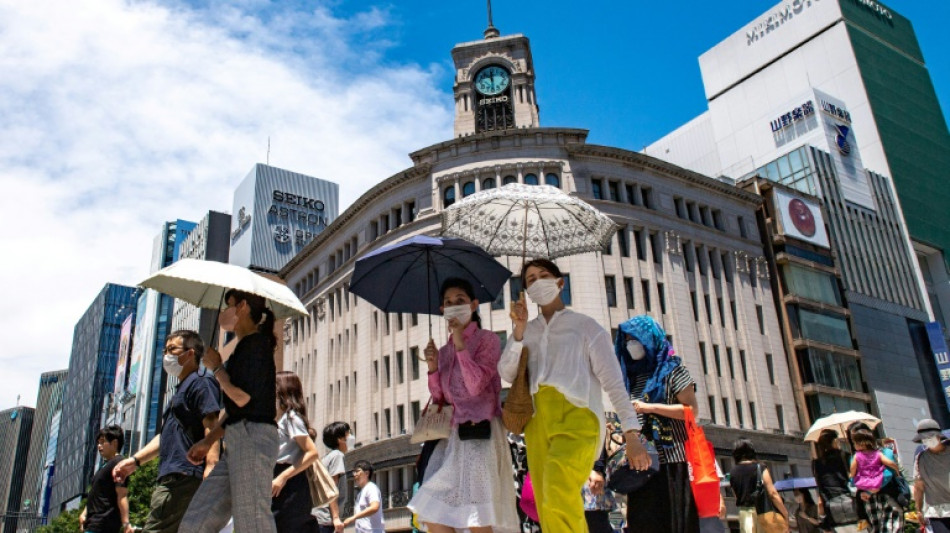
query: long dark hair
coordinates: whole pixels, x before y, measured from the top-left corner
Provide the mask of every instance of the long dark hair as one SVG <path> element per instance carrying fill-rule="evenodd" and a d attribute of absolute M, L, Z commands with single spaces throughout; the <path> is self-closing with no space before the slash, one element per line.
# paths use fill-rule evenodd
<path fill-rule="evenodd" d="M 447 290 L 451 288 L 456 288 L 462 290 L 471 300 L 475 300 L 474 290 L 472 284 L 467 280 L 460 278 L 447 278 L 442 284 L 440 291 L 440 301 L 443 301 Z M 477 309 L 472 313 L 472 321 L 476 322 L 479 328 L 482 328 L 480 316 Z"/>
<path fill-rule="evenodd" d="M 269 341 L 272 350 L 276 348 L 277 344 L 277 339 L 273 332 L 275 324 L 275 317 L 272 311 L 266 307 L 266 301 L 263 297 L 234 289 L 232 289 L 226 292 L 224 300 L 227 301 L 233 297 L 235 301 L 235 305 L 242 301 L 246 302 L 250 310 L 250 318 L 257 326 L 258 332 L 264 335 Z"/>
<path fill-rule="evenodd" d="M 816 443 L 816 454 L 819 459 L 833 452 L 837 452 L 834 445 L 838 438 L 838 436 L 834 429 L 827 429 L 822 430 Z"/>
<path fill-rule="evenodd" d="M 310 427 L 306 405 L 303 399 L 302 386 L 300 379 L 295 373 L 288 371 L 280 371 L 276 373 L 276 395 L 278 403 L 284 412 L 291 411 L 295 411 L 303 420 L 309 432 Z"/>

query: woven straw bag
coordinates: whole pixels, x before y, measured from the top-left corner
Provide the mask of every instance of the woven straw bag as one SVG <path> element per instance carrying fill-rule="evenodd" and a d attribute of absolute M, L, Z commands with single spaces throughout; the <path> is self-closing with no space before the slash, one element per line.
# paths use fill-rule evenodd
<path fill-rule="evenodd" d="M 534 409 L 530 389 L 527 366 L 528 358 L 528 349 L 523 347 L 519 362 L 516 376 L 510 387 L 508 395 L 502 409 L 502 420 L 507 430 L 514 434 L 521 434 L 534 413 Z"/>

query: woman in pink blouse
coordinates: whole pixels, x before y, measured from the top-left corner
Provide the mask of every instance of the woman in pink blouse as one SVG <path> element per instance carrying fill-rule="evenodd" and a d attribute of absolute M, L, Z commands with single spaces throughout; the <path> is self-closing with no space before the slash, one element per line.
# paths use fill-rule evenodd
<path fill-rule="evenodd" d="M 499 339 L 493 332 L 481 329 L 477 308 L 479 304 L 470 283 L 462 279 L 452 278 L 444 282 L 441 289 L 442 311 L 450 332 L 449 342 L 438 351 L 431 340 L 425 351 L 429 371 L 428 382 L 433 403 L 448 403 L 454 407 L 451 436 L 438 443 L 429 461 L 422 484 L 408 505 L 432 533 L 444 533 L 467 529 L 475 533 L 501 532 L 516 533 L 519 528 L 511 470 L 511 462 L 505 430 L 500 420 L 501 410 L 500 398 L 501 382 L 497 367 L 501 352 Z"/>

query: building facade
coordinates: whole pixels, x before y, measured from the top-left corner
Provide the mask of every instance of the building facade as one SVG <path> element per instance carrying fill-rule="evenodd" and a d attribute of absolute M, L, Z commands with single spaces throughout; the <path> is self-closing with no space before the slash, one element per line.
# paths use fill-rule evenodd
<path fill-rule="evenodd" d="M 768 143 L 759 134 L 760 123 L 772 121 L 774 113 L 796 95 L 812 89 L 823 90 L 848 102 L 866 168 L 892 179 L 900 204 L 914 207 L 903 213 L 923 270 L 932 270 L 932 305 L 947 329 L 946 310 L 950 302 L 950 281 L 947 276 L 950 229 L 932 216 L 950 203 L 950 188 L 946 187 L 943 171 L 950 163 L 950 134 L 910 20 L 880 2 L 860 0 L 798 0 L 781 2 L 700 56 L 699 60 L 709 111 L 683 127 L 698 135 L 703 129 L 716 140 L 714 150 L 684 145 L 673 147 L 658 141 L 647 152 L 704 172 L 740 176 L 773 158 L 763 157 L 759 149 Z"/>
<path fill-rule="evenodd" d="M 3 516 L 0 520 L 0 532 L 16 532 L 21 515 L 28 518 L 30 512 L 21 497 L 24 490 L 24 478 L 30 446 L 30 439 L 34 417 L 34 408 L 20 406 L 10 409 L 0 411 L 0 507 L 0 512 Z"/>
<path fill-rule="evenodd" d="M 329 181 L 262 164 L 256 164 L 234 192 L 231 238 L 229 262 L 261 272 L 276 273 L 332 222 L 338 214 L 338 184 Z"/>
<path fill-rule="evenodd" d="M 564 299 L 570 308 L 593 317 L 612 333 L 621 322 L 637 314 L 650 314 L 663 325 L 697 384 L 701 418 L 727 471 L 731 463 L 731 443 L 739 436 L 752 438 L 776 473 L 803 474 L 808 470 L 808 451 L 801 443 L 801 429 L 756 219 L 760 198 L 726 183 L 640 153 L 586 143 L 586 130 L 539 127 L 529 42 L 523 35 L 495 36 L 488 31 L 486 40 L 459 44 L 452 52 L 456 65 L 456 138 L 411 153 L 413 166 L 386 179 L 364 194 L 280 272 L 311 312 L 309 317 L 286 322 L 284 367 L 300 375 L 314 426 L 341 419 L 350 423 L 360 445 L 346 460 L 369 459 L 379 467 L 377 481 L 386 497 L 387 523 L 396 529 L 408 526 L 405 508 L 417 449 L 407 439 L 429 396 L 421 354 L 429 339 L 428 316 L 384 313 L 349 293 L 347 284 L 358 256 L 417 234 L 439 234 L 441 211 L 466 195 L 511 183 L 547 184 L 587 200 L 621 226 L 608 250 L 558 259 L 566 280 Z M 505 341 L 511 329 L 508 307 L 521 288 L 516 275 L 494 302 L 480 302 L 481 323 Z M 431 316 L 436 344 L 447 342 L 443 319 Z M 520 270 L 521 258 L 499 258 L 514 273 Z"/>
<path fill-rule="evenodd" d="M 55 472 L 55 453 L 59 432 L 59 425 L 68 370 L 63 370 L 43 373 L 40 378 L 37 400 L 33 420 L 33 426 L 30 439 L 30 447 L 24 472 L 22 498 L 24 511 L 31 513 L 35 520 L 41 522 L 48 516 L 50 500 L 49 496 L 50 482 Z"/>
<path fill-rule="evenodd" d="M 70 400 L 63 403 L 56 453 L 56 470 L 53 477 L 50 516 L 54 517 L 63 509 L 76 507 L 85 494 L 98 460 L 95 436 L 99 428 L 104 397 L 113 391 L 121 327 L 127 316 L 132 313 L 141 291 L 136 288 L 107 283 L 75 327 L 66 386 L 63 395 Z"/>

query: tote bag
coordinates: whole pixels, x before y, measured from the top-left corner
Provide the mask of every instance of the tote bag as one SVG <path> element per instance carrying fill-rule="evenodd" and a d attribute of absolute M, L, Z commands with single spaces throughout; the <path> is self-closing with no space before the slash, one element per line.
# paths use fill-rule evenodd
<path fill-rule="evenodd" d="M 788 525 L 783 515 L 776 510 L 762 480 L 762 468 L 760 464 L 757 465 L 757 479 L 755 493 L 755 503 L 757 527 L 757 531 L 761 533 L 784 533 L 788 531 Z"/>
<path fill-rule="evenodd" d="M 327 470 L 319 458 L 305 471 L 310 490 L 312 502 L 312 507 L 323 507 L 339 496 L 339 492 L 337 486 L 334 482 L 332 477 Z"/>
<path fill-rule="evenodd" d="M 520 357 L 516 376 L 510 387 L 507 397 L 502 409 L 502 421 L 508 431 L 516 435 L 522 434 L 526 425 L 534 415 L 533 401 L 531 396 L 527 365 L 528 359 L 528 349 L 523 347 Z"/>
<path fill-rule="evenodd" d="M 435 440 L 448 438 L 451 433 L 451 426 L 454 409 L 452 405 L 446 404 L 437 404 L 435 410 L 431 407 L 431 397 L 416 423 L 410 442 L 416 444 L 431 440 Z"/>
<path fill-rule="evenodd" d="M 703 429 L 697 425 L 693 412 L 690 407 L 684 405 L 684 410 L 687 439 L 685 446 L 685 451 L 689 472 L 690 485 L 696 504 L 699 518 L 704 518 L 718 516 L 720 507 L 720 481 L 717 471 L 713 446 L 706 438 Z"/>

